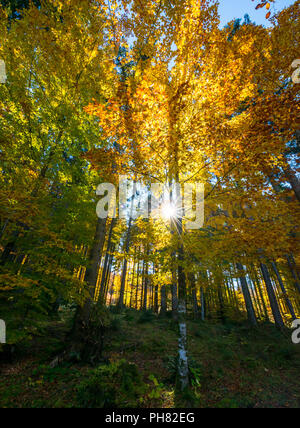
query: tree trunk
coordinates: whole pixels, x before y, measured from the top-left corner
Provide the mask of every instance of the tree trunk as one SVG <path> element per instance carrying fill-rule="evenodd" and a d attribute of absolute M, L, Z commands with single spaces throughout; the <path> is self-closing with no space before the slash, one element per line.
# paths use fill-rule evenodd
<path fill-rule="evenodd" d="M 295 269 L 293 261 L 292 261 L 290 256 L 287 256 L 287 260 L 289 268 L 293 278 L 295 281 L 295 286 L 298 292 L 300 293 L 300 285 L 297 274 L 296 269 Z"/>
<path fill-rule="evenodd" d="M 129 250 L 131 234 L 132 220 L 131 216 L 129 222 L 127 232 L 125 246 L 124 248 L 125 252 L 125 258 L 123 266 L 122 276 L 121 279 L 120 294 L 118 304 L 119 308 L 124 306 L 124 298 L 126 279 L 127 274 L 128 258 L 127 260 Z"/>
<path fill-rule="evenodd" d="M 284 328 L 284 323 L 281 315 L 279 307 L 273 287 L 271 281 L 268 269 L 266 265 L 264 263 L 260 263 L 260 265 L 263 276 L 266 286 L 267 291 L 269 298 L 271 308 L 276 326 L 280 328 Z"/>
<path fill-rule="evenodd" d="M 269 316 L 265 300 L 263 293 L 262 287 L 259 279 L 257 273 L 256 269 L 254 265 L 252 265 L 253 274 L 254 276 L 254 280 L 258 290 L 262 304 L 265 318 L 266 321 L 269 321 Z"/>
<path fill-rule="evenodd" d="M 115 248 L 114 244 L 111 249 L 111 252 L 108 264 L 108 267 L 105 279 L 104 286 L 105 291 L 104 292 L 104 302 L 106 305 L 107 301 L 107 295 L 109 287 L 110 280 L 112 268 L 113 259 L 114 259 L 113 253 L 115 249 Z"/>
<path fill-rule="evenodd" d="M 106 252 L 101 279 L 100 288 L 100 294 L 101 298 L 99 299 L 103 300 L 105 295 L 105 287 L 107 276 L 108 271 L 110 266 L 109 265 L 111 246 L 112 248 L 112 238 L 114 227 L 116 223 L 116 219 L 114 217 L 111 221 L 111 222 L 108 239 Z"/>
<path fill-rule="evenodd" d="M 164 284 L 161 288 L 161 304 L 160 315 L 165 317 L 167 308 L 166 303 L 166 287 Z"/>
<path fill-rule="evenodd" d="M 143 301 L 143 305 L 142 307 L 145 312 L 147 310 L 148 296 L 149 277 L 148 263 L 146 261 L 145 269 L 144 284 Z"/>
<path fill-rule="evenodd" d="M 101 219 L 99 218 L 97 222 L 96 230 L 92 247 L 90 253 L 89 260 L 89 264 L 85 274 L 85 280 L 87 284 L 89 293 L 89 297 L 85 303 L 80 315 L 81 320 L 86 324 L 88 324 L 92 302 L 94 298 L 97 283 L 99 268 L 101 261 L 103 248 L 105 239 L 106 225 L 107 219 Z"/>
<path fill-rule="evenodd" d="M 286 302 L 286 304 L 291 315 L 293 320 L 297 319 L 293 306 L 288 296 L 287 292 L 285 288 L 280 274 L 277 267 L 276 262 L 272 261 L 272 266 L 277 278 L 283 294 Z"/>
<path fill-rule="evenodd" d="M 223 294 L 220 280 L 218 279 L 220 278 L 216 278 L 217 284 L 217 292 L 219 304 L 218 311 L 218 315 L 221 320 L 224 325 L 226 321 L 225 307 Z"/>
<path fill-rule="evenodd" d="M 159 310 L 158 305 L 158 287 L 156 284 L 154 287 L 154 312 L 157 313 L 158 313 Z"/>
<path fill-rule="evenodd" d="M 187 351 L 186 352 L 187 343 L 187 339 L 186 316 L 186 305 L 184 299 L 180 298 L 179 301 L 178 311 L 179 321 L 179 339 L 178 343 L 179 353 L 178 359 L 179 357 L 178 367 L 180 387 L 182 391 L 186 389 L 189 385 L 189 373 Z"/>
<path fill-rule="evenodd" d="M 94 299 L 98 277 L 98 273 L 105 239 L 106 223 L 106 219 L 98 219 L 93 244 L 90 251 L 89 260 L 89 264 L 85 274 L 85 280 L 88 286 L 89 296 L 82 307 L 78 307 L 76 313 L 72 330 L 69 335 L 71 346 L 70 353 L 79 353 L 82 359 L 90 361 L 91 357 L 98 359 L 100 358 L 102 352 L 103 338 L 103 325 L 100 320 L 98 315 L 97 306 L 94 307 L 95 313 L 92 310 L 92 304 Z M 92 317 L 93 323 L 89 323 Z"/>
<path fill-rule="evenodd" d="M 204 321 L 205 321 L 205 297 L 203 287 L 201 287 L 201 320 Z"/>
<path fill-rule="evenodd" d="M 135 308 L 137 311 L 138 307 L 138 297 L 139 285 L 140 269 L 140 262 L 139 258 L 138 259 L 137 266 L 137 270 L 136 287 L 136 295 Z M 138 258 L 139 256 L 140 258 L 140 251 L 139 249 L 139 254 Z"/>
<path fill-rule="evenodd" d="M 6 221 L 5 221 L 0 233 L 0 240 L 4 234 L 9 222 L 8 218 Z"/>
<path fill-rule="evenodd" d="M 174 321 L 177 321 L 178 319 L 178 298 L 177 281 L 176 274 L 177 273 L 173 272 L 172 277 L 171 291 L 172 299 L 172 317 Z"/>
<path fill-rule="evenodd" d="M 241 276 L 240 277 L 240 281 L 243 294 L 245 302 L 248 318 L 249 322 L 254 326 L 257 326 L 257 321 L 253 304 L 249 290 L 247 282 L 245 277 L 244 274 L 244 270 L 243 266 L 240 262 L 236 264 L 239 273 L 243 275 Z"/>
<path fill-rule="evenodd" d="M 194 317 L 196 319 L 197 319 L 199 314 L 199 310 L 197 298 L 197 293 L 196 286 L 195 275 L 192 273 L 190 273 L 189 276 L 189 280 L 192 292 L 193 307 Z"/>
<path fill-rule="evenodd" d="M 178 359 L 178 370 L 180 386 L 182 391 L 186 389 L 189 385 L 189 372 L 187 352 L 187 337 L 186 314 L 186 279 L 183 267 L 184 261 L 184 249 L 182 244 L 178 251 L 178 310 L 179 332 L 179 338 L 178 345 L 179 352 Z M 182 235 L 182 221 L 183 220 L 179 219 L 179 234 Z"/>
<path fill-rule="evenodd" d="M 285 175 L 287 180 L 290 184 L 295 194 L 295 195 L 299 202 L 300 202 L 300 181 L 297 177 L 295 173 L 290 166 L 288 161 L 284 170 Z"/>
<path fill-rule="evenodd" d="M 194 318 L 197 319 L 198 319 L 199 315 L 199 310 L 197 298 L 197 292 L 195 288 L 192 291 L 193 306 Z"/>

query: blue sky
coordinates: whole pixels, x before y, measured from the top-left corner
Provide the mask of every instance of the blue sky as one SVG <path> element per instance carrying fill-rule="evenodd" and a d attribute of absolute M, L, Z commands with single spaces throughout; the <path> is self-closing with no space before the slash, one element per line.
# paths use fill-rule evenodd
<path fill-rule="evenodd" d="M 230 21 L 235 18 L 243 18 L 245 14 L 249 15 L 252 21 L 256 22 L 256 24 L 261 24 L 267 26 L 269 25 L 269 22 L 265 19 L 266 11 L 265 9 L 255 10 L 255 6 L 259 2 L 250 0 L 219 0 L 220 4 L 220 8 L 219 9 L 221 17 L 221 27 L 223 27 Z M 295 2 L 295 0 L 276 0 L 275 5 L 275 10 L 279 11 Z"/>

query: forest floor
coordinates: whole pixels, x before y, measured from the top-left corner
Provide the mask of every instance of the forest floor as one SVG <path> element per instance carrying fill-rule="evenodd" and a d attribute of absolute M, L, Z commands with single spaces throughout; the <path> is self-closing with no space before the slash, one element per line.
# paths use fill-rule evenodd
<path fill-rule="evenodd" d="M 31 340 L 18 345 L 16 354 L 12 363 L 0 363 L 0 407 L 26 408 L 55 407 L 155 407 L 172 408 L 176 407 L 247 408 L 300 408 L 300 345 L 293 345 L 288 334 L 284 335 L 278 331 L 270 324 L 261 325 L 257 330 L 252 330 L 245 324 L 218 324 L 212 321 L 204 322 L 189 320 L 188 325 L 188 347 L 191 370 L 192 390 L 183 396 L 176 394 L 175 382 L 176 376 L 177 328 L 170 318 L 159 318 L 148 312 L 144 313 L 126 309 L 122 314 L 113 314 L 112 323 L 105 340 L 103 365 L 95 367 L 88 366 L 80 362 L 67 363 L 51 369 L 49 365 L 55 355 L 63 349 L 67 324 L 60 320 L 50 321 L 44 330 L 44 334 L 37 336 L 31 336 Z"/>

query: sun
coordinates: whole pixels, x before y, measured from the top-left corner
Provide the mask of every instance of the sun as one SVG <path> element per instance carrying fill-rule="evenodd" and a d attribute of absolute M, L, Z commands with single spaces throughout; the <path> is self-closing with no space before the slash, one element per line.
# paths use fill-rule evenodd
<path fill-rule="evenodd" d="M 163 218 L 169 220 L 176 217 L 176 206 L 169 202 L 167 202 L 163 204 L 162 209 L 161 208 Z"/>

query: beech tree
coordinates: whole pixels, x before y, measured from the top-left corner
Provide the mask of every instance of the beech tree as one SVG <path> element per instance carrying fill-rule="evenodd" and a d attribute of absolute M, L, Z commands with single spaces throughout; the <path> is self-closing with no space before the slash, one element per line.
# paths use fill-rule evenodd
<path fill-rule="evenodd" d="M 190 374 L 187 337 L 187 319 L 225 323 L 231 319 L 247 323 L 250 328 L 256 328 L 262 323 L 271 322 L 282 330 L 300 315 L 299 229 L 299 86 L 293 82 L 291 65 L 299 53 L 299 0 L 278 14 L 271 14 L 270 2 L 259 2 L 259 8 L 266 8 L 272 25 L 266 29 L 247 20 L 220 29 L 217 1 L 173 0 L 102 0 L 42 0 L 38 2 L 12 2 L 11 9 L 0 8 L 0 57 L 6 64 L 7 82 L 0 85 L 1 250 L 0 259 L 0 287 L 6 300 L 12 299 L 21 314 L 20 324 L 29 317 L 30 312 L 53 313 L 62 303 L 75 304 L 77 309 L 70 337 L 72 350 L 93 362 L 101 357 L 104 330 L 109 318 L 106 306 L 116 306 L 115 311 L 123 313 L 126 307 L 164 317 L 170 312 L 178 328 L 178 386 L 183 391 L 189 386 Z M 102 183 L 119 184 L 119 175 L 127 175 L 138 189 L 126 202 L 125 218 L 96 218 L 97 186 Z M 143 193 L 145 205 L 153 181 L 164 185 L 170 202 L 160 217 L 144 219 L 133 214 L 138 198 Z M 191 229 L 188 224 L 193 220 L 189 207 L 180 205 L 186 183 L 204 184 L 205 219 L 199 228 Z"/>

